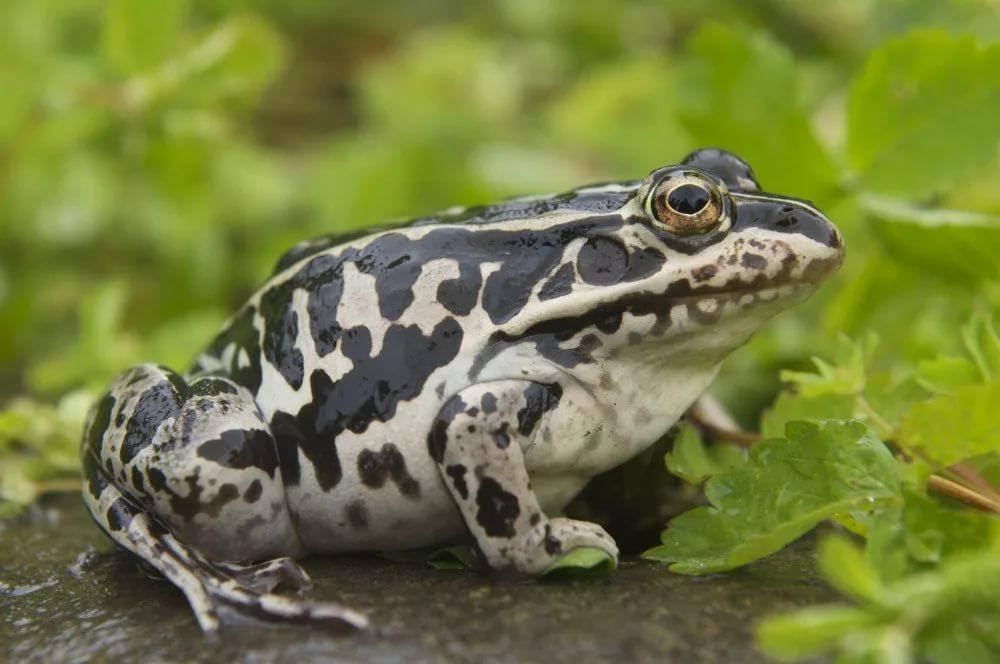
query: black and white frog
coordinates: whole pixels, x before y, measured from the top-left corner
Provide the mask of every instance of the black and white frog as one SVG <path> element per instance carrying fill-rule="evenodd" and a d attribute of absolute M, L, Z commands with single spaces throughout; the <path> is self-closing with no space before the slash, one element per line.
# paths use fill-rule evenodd
<path fill-rule="evenodd" d="M 154 364 L 134 367 L 120 376 L 92 410 L 83 436 L 84 499 L 95 521 L 115 542 L 140 558 L 184 591 L 203 630 L 215 631 L 225 611 L 267 619 L 335 619 L 361 628 L 367 617 L 348 608 L 275 593 L 277 584 L 304 589 L 309 579 L 293 559 L 306 554 L 415 549 L 470 535 L 482 561 L 490 568 L 538 576 L 576 547 L 595 547 L 617 560 L 616 542 L 596 524 L 556 516 L 588 479 L 633 457 L 654 443 L 710 385 L 722 360 L 772 315 L 803 299 L 841 264 L 844 248 L 840 233 L 814 206 L 802 200 L 762 193 L 748 164 L 728 152 L 706 148 L 639 181 L 586 186 L 558 195 L 517 199 L 482 207 L 455 209 L 361 237 L 325 237 L 295 246 L 184 375 Z"/>

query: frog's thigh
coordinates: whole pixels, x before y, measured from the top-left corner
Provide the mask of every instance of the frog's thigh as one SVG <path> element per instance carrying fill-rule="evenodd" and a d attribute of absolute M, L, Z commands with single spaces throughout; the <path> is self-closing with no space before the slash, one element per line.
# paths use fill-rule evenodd
<path fill-rule="evenodd" d="M 249 393 L 227 379 L 205 378 L 188 383 L 174 371 L 146 364 L 123 374 L 92 411 L 85 428 L 82 452 L 86 482 L 83 493 L 86 506 L 99 526 L 116 542 L 162 573 L 185 593 L 203 629 L 210 632 L 218 628 L 220 610 L 273 620 L 329 619 L 359 627 L 367 624 L 365 617 L 337 605 L 302 602 L 271 593 L 276 586 L 307 588 L 310 580 L 290 558 L 279 558 L 256 566 L 219 562 L 218 558 L 239 559 L 263 557 L 281 551 L 293 551 L 299 548 L 287 514 L 273 440 Z M 243 508 L 264 501 L 282 508 L 274 513 Z"/>
<path fill-rule="evenodd" d="M 214 377 L 195 379 L 189 384 L 172 371 L 146 365 L 133 370 L 112 387 L 109 397 L 114 403 L 97 457 L 110 472 L 113 480 L 168 527 L 180 539 L 214 560 L 245 560 L 297 554 L 300 548 L 287 508 L 274 440 L 249 391 L 226 379 Z"/>
<path fill-rule="evenodd" d="M 611 537 L 596 524 L 559 518 L 549 519 L 543 512 L 531 487 L 523 453 L 549 412 L 558 405 L 559 387 L 521 380 L 506 380 L 474 385 L 453 396 L 444 406 L 436 419 L 428 438 L 429 452 L 438 464 L 445 482 L 481 552 L 490 566 L 497 569 L 510 568 L 529 574 L 543 573 L 560 555 L 580 546 L 598 547 L 616 558 L 618 549 Z"/>

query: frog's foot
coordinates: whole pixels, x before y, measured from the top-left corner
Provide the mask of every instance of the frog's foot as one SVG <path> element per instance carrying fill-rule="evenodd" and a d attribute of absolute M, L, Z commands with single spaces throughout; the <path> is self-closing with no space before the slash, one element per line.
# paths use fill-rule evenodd
<path fill-rule="evenodd" d="M 600 549 L 617 562 L 618 550 L 614 540 L 598 524 L 561 518 L 547 518 L 531 488 L 522 448 L 527 448 L 549 412 L 556 408 L 561 394 L 557 386 L 519 380 L 505 380 L 474 385 L 453 396 L 442 408 L 429 436 L 429 448 L 477 546 L 490 567 L 533 575 L 542 574 L 562 556 L 574 549 L 588 547 Z"/>
<path fill-rule="evenodd" d="M 571 551 L 582 548 L 598 549 L 611 558 L 613 566 L 617 566 L 619 551 L 614 539 L 600 526 L 594 523 L 558 517 L 539 524 L 531 530 L 517 549 L 515 564 L 518 569 L 529 574 L 540 574 L 549 570 L 554 564 Z"/>
<path fill-rule="evenodd" d="M 203 631 L 213 633 L 220 629 L 220 618 L 292 622 L 331 621 L 360 629 L 368 627 L 369 621 L 363 614 L 334 603 L 308 602 L 270 592 L 280 585 L 304 590 L 311 583 L 304 571 L 287 557 L 256 565 L 213 562 L 175 538 L 173 534 L 107 480 L 102 470 L 90 455 L 84 455 L 84 468 L 88 485 L 85 495 L 88 506 L 100 525 L 118 544 L 138 556 L 180 589 L 186 597 Z"/>

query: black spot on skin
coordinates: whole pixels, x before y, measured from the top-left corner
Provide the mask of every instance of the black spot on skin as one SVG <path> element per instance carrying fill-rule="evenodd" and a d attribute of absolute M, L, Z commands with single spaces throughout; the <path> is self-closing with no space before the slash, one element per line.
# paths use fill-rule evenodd
<path fill-rule="evenodd" d="M 463 262 L 460 266 L 460 275 L 455 279 L 442 281 L 439 285 L 437 292 L 437 301 L 454 315 L 465 316 L 469 314 L 477 302 L 482 282 L 482 278 L 478 266 Z"/>
<path fill-rule="evenodd" d="M 121 446 L 120 458 L 123 465 L 127 464 L 142 450 L 151 444 L 156 431 L 164 419 L 176 417 L 179 412 L 182 399 L 172 382 L 164 381 L 155 384 L 142 393 L 128 422 Z"/>
<path fill-rule="evenodd" d="M 547 525 L 545 529 L 545 536 L 543 542 L 544 549 L 548 555 L 557 555 L 562 552 L 562 544 L 560 540 L 551 534 L 551 526 Z"/>
<path fill-rule="evenodd" d="M 347 504 L 345 508 L 345 514 L 350 525 L 356 529 L 366 529 L 369 524 L 369 519 L 368 510 L 365 504 L 359 499 L 354 499 Z"/>
<path fill-rule="evenodd" d="M 448 430 L 455 418 L 466 410 L 466 405 L 460 396 L 456 395 L 451 398 L 442 408 L 433 425 L 428 437 L 428 451 L 432 459 L 439 463 L 443 461 L 448 439 Z"/>
<path fill-rule="evenodd" d="M 597 285 L 608 285 L 618 283 L 624 279 L 628 266 L 628 252 L 618 240 L 603 236 L 598 236 L 588 239 L 579 252 L 577 259 L 577 270 L 581 278 L 587 283 Z"/>
<path fill-rule="evenodd" d="M 250 484 L 245 491 L 243 495 L 244 501 L 251 504 L 256 502 L 262 496 L 262 485 L 259 479 L 255 479 Z"/>
<path fill-rule="evenodd" d="M 420 494 L 420 487 L 418 482 L 408 473 L 404 457 L 393 443 L 385 443 L 377 453 L 367 449 L 360 451 L 357 460 L 357 466 L 360 479 L 368 487 L 379 488 L 383 486 L 387 479 L 391 479 L 396 485 L 402 495 L 411 498 L 417 498 Z"/>
<path fill-rule="evenodd" d="M 453 485 L 461 498 L 468 499 L 468 488 L 465 478 L 467 470 L 465 466 L 461 464 L 456 464 L 447 466 L 446 471 L 447 475 L 451 478 Z"/>
<path fill-rule="evenodd" d="M 537 513 L 533 513 L 530 518 L 530 526 L 536 526 L 541 520 L 541 514 Z"/>
<path fill-rule="evenodd" d="M 159 469 L 151 466 L 147 471 L 147 475 L 151 488 L 157 491 L 164 492 L 168 492 L 168 483 L 165 474 Z"/>
<path fill-rule="evenodd" d="M 835 227 L 824 217 L 803 201 L 787 198 L 774 200 L 739 201 L 736 210 L 736 220 L 733 227 L 733 233 L 748 228 L 761 228 L 777 232 L 798 234 L 832 248 L 840 248 L 842 244 L 841 237 Z"/>
<path fill-rule="evenodd" d="M 362 327 L 345 330 L 343 351 L 353 362 L 353 367 L 334 382 L 322 369 L 313 371 L 310 378 L 311 400 L 295 415 L 276 413 L 271 423 L 283 467 L 297 447 L 313 464 L 319 486 L 325 491 L 332 489 L 341 479 L 341 469 L 336 447 L 337 437 L 343 432 L 363 433 L 373 421 L 387 421 L 395 415 L 398 405 L 419 395 L 431 374 L 454 359 L 461 344 L 462 328 L 453 318 L 447 317 L 438 323 L 429 335 L 425 336 L 418 326 L 392 325 L 386 330 L 380 354 L 371 357 L 371 334 Z M 290 470 L 284 477 L 292 485 L 298 483 L 298 473 Z"/>
<path fill-rule="evenodd" d="M 758 270 L 762 270 L 766 268 L 767 262 L 764 257 L 756 254 L 748 253 L 743 253 L 741 260 L 741 265 L 749 269 Z"/>
<path fill-rule="evenodd" d="M 490 414 L 497 411 L 497 400 L 495 395 L 491 392 L 487 392 L 483 394 L 481 401 L 481 406 L 484 413 Z"/>
<path fill-rule="evenodd" d="M 131 485 L 138 493 L 145 493 L 145 485 L 143 476 L 137 465 L 131 468 Z"/>
<path fill-rule="evenodd" d="M 115 405 L 115 398 L 109 393 L 103 396 L 94 408 L 94 412 L 88 429 L 85 436 L 86 444 L 88 449 L 99 458 L 102 456 L 102 445 L 103 437 L 110 425 L 111 415 Z"/>
<path fill-rule="evenodd" d="M 198 448 L 197 453 L 199 457 L 229 468 L 240 469 L 259 468 L 273 478 L 278 464 L 274 441 L 270 434 L 265 431 L 257 429 L 251 430 L 234 429 L 222 432 L 219 438 L 204 442 Z"/>
<path fill-rule="evenodd" d="M 635 281 L 650 276 L 659 270 L 666 261 L 665 257 L 659 250 L 652 248 L 645 248 L 630 253 L 628 259 L 628 267 L 624 279 L 626 281 Z"/>
<path fill-rule="evenodd" d="M 235 351 L 227 368 L 227 375 L 236 383 L 243 386 L 255 395 L 260 388 L 261 377 L 259 333 L 253 322 L 255 313 L 254 307 L 246 306 L 211 343 L 205 354 L 220 360 L 230 344 L 235 344 Z M 241 353 L 250 361 L 243 366 L 240 361 Z M 191 372 L 197 373 L 202 367 L 196 363 Z"/>
<path fill-rule="evenodd" d="M 132 505 L 123 498 L 117 498 L 109 507 L 105 515 L 107 524 L 111 531 L 115 532 L 127 529 L 131 524 L 133 517 L 140 511 Z"/>
<path fill-rule="evenodd" d="M 502 486 L 492 478 L 484 477 L 480 482 L 476 497 L 478 509 L 476 519 L 488 536 L 511 538 L 515 533 L 514 524 L 520 513 L 520 507 L 516 496 L 504 490 Z"/>
<path fill-rule="evenodd" d="M 92 454 L 87 453 L 83 455 L 82 463 L 84 475 L 87 481 L 87 489 L 90 495 L 98 499 L 104 490 L 110 484 L 107 479 L 100 465 Z"/>
<path fill-rule="evenodd" d="M 527 404 L 517 412 L 518 432 L 522 435 L 528 435 L 534 430 L 544 413 L 554 409 L 558 405 L 563 391 L 561 386 L 555 383 L 551 384 L 530 383 L 523 394 Z"/>
<path fill-rule="evenodd" d="M 545 283 L 540 290 L 538 296 L 539 300 L 544 301 L 567 295 L 571 293 L 575 275 L 574 266 L 570 263 L 564 263 L 559 268 Z"/>
<path fill-rule="evenodd" d="M 508 431 L 509 427 L 509 422 L 502 422 L 498 429 L 494 430 L 491 434 L 495 444 L 501 449 L 505 449 L 510 446 L 511 440 L 510 435 Z"/>
<path fill-rule="evenodd" d="M 209 501 L 202 501 L 203 486 L 199 481 L 200 469 L 196 468 L 193 474 L 183 479 L 188 489 L 186 494 L 177 493 L 168 485 L 165 475 L 157 469 L 151 467 L 148 472 L 150 485 L 155 489 L 169 495 L 171 510 L 186 521 L 191 521 L 197 514 L 202 513 L 212 517 L 218 516 L 224 506 L 239 497 L 239 491 L 235 485 L 227 483 L 220 486 L 215 496 Z"/>
<path fill-rule="evenodd" d="M 709 264 L 697 269 L 693 273 L 693 277 L 696 282 L 700 282 L 709 280 L 717 274 L 718 269 L 715 265 Z"/>
<path fill-rule="evenodd" d="M 260 311 L 265 321 L 265 332 L 263 340 L 264 357 L 275 366 L 288 383 L 297 390 L 302 386 L 304 367 L 304 358 L 298 347 L 298 315 L 292 306 L 292 298 L 289 292 L 290 285 L 285 283 L 284 288 L 280 287 L 266 291 L 262 296 L 260 302 Z"/>

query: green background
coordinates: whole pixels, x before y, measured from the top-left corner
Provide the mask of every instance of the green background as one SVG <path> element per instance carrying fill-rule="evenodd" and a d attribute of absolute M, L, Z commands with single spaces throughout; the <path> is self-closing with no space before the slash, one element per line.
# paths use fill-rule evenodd
<path fill-rule="evenodd" d="M 849 252 L 843 271 L 808 303 L 778 319 L 728 362 L 715 389 L 750 429 L 779 388 L 779 370 L 804 367 L 811 355 L 832 355 L 839 334 L 880 336 L 879 361 L 890 369 L 961 349 L 960 327 L 976 306 L 991 313 L 1000 308 L 1000 157 L 1000 19 L 990 0 L 705 1 L 509 0 L 493 3 L 288 0 L 256 1 L 40 0 L 0 4 L 0 23 L 9 27 L 0 46 L 0 401 L 0 493 L 10 500 L 29 501 L 44 483 L 74 476 L 79 425 L 93 396 L 127 365 L 151 360 L 182 369 L 267 273 L 284 249 L 310 236 L 517 194 L 540 193 L 600 180 L 638 178 L 702 145 L 729 148 L 749 160 L 766 190 L 812 199 L 845 231 Z"/>

